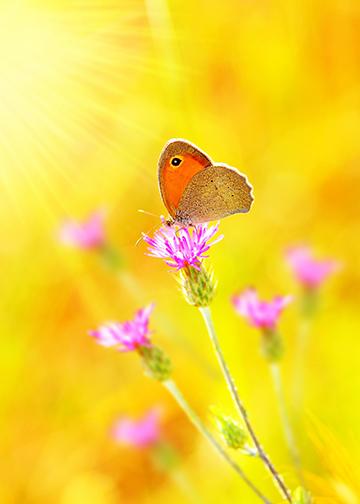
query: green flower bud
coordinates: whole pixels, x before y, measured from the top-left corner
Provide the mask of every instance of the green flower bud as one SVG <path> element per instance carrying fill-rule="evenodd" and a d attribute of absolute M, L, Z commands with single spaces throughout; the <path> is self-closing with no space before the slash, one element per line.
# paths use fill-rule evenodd
<path fill-rule="evenodd" d="M 118 251 L 107 243 L 99 249 L 100 256 L 104 266 L 110 270 L 118 270 L 122 268 L 123 264 L 123 259 Z"/>
<path fill-rule="evenodd" d="M 150 346 L 144 346 L 140 347 L 139 352 L 142 358 L 143 364 L 145 369 L 145 373 L 149 376 L 159 381 L 164 381 L 170 378 L 172 369 L 172 365 L 170 360 L 162 350 L 158 347 L 152 345 Z"/>
<path fill-rule="evenodd" d="M 162 441 L 155 444 L 152 448 L 152 457 L 156 466 L 161 470 L 166 471 L 170 471 L 177 467 L 180 463 L 180 458 L 178 452 L 168 442 Z"/>
<path fill-rule="evenodd" d="M 301 300 L 301 311 L 303 316 L 307 318 L 312 318 L 315 314 L 318 308 L 319 300 L 319 296 L 318 289 L 314 288 L 304 288 Z"/>
<path fill-rule="evenodd" d="M 228 447 L 236 450 L 245 448 L 246 443 L 247 439 L 247 435 L 244 429 L 234 420 L 230 417 L 217 412 L 213 409 L 212 411 L 214 415 L 217 427 L 223 438 L 225 442 Z"/>
<path fill-rule="evenodd" d="M 212 271 L 208 271 L 202 264 L 199 270 L 191 266 L 184 268 L 180 271 L 180 278 L 179 280 L 184 297 L 189 304 L 198 307 L 208 307 L 214 298 L 216 287 L 216 282 L 214 282 L 213 273 Z"/>
<path fill-rule="evenodd" d="M 271 329 L 264 329 L 262 333 L 262 337 L 261 346 L 263 356 L 270 362 L 278 362 L 282 358 L 284 351 L 284 347 L 282 338 L 280 334 L 277 330 Z"/>

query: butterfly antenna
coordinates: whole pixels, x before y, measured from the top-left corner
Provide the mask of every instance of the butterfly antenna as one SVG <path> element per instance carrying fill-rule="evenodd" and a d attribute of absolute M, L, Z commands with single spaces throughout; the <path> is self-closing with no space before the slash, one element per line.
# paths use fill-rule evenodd
<path fill-rule="evenodd" d="M 155 225 L 151 227 L 149 231 L 146 232 L 141 234 L 141 235 L 138 239 L 135 244 L 135 246 L 138 246 L 143 240 L 144 242 L 144 235 L 148 235 L 153 233 L 153 231 L 159 226 Z"/>
<path fill-rule="evenodd" d="M 138 212 L 143 214 L 158 218 L 158 215 L 155 214 L 150 212 L 143 209 L 138 209 Z"/>
<path fill-rule="evenodd" d="M 156 225 L 152 227 L 149 232 L 146 233 L 142 233 L 140 237 L 138 239 L 135 244 L 135 246 L 137 246 L 144 240 L 143 235 L 143 234 L 147 234 L 152 232 L 155 229 Z M 150 212 L 143 209 L 138 209 L 138 212 L 149 216 L 158 218 L 158 215 L 155 214 Z"/>
<path fill-rule="evenodd" d="M 135 244 L 136 247 L 144 240 L 143 235 L 141 235 L 137 240 Z"/>

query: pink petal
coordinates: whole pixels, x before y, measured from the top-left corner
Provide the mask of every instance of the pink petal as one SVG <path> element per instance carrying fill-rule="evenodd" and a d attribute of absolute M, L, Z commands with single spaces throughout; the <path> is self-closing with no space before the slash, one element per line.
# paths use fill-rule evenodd
<path fill-rule="evenodd" d="M 214 226 L 209 226 L 206 224 L 200 224 L 195 227 L 183 228 L 176 229 L 175 227 L 163 226 L 157 230 L 152 239 L 144 234 L 144 240 L 148 245 L 148 255 L 164 259 L 167 265 L 178 270 L 190 265 L 200 270 L 201 262 L 205 257 L 205 254 L 213 244 L 217 243 L 224 237 L 221 235 L 211 242 L 209 242 L 217 232 L 219 227 L 219 222 Z"/>
<path fill-rule="evenodd" d="M 278 296 L 270 301 L 264 301 L 259 299 L 256 290 L 252 288 L 248 288 L 241 294 L 233 296 L 232 301 L 236 311 L 248 321 L 252 325 L 258 328 L 274 328 L 278 322 L 279 317 L 285 306 L 287 306 L 291 301 L 291 296 Z"/>
<path fill-rule="evenodd" d="M 159 440 L 160 436 L 159 415 L 157 410 L 150 410 L 145 416 L 138 420 L 134 420 L 127 417 L 122 418 L 117 421 L 113 427 L 112 432 L 113 439 L 122 444 L 138 447 L 145 447 L 154 444 Z"/>
<path fill-rule="evenodd" d="M 124 352 L 136 350 L 141 346 L 146 346 L 150 345 L 149 318 L 155 304 L 151 304 L 146 307 L 139 310 L 135 315 L 134 319 L 123 323 L 116 323 L 112 322 L 106 323 L 98 328 L 97 330 L 90 331 L 90 335 L 96 338 L 97 342 L 101 345 L 106 347 L 117 346 L 120 352 Z"/>
<path fill-rule="evenodd" d="M 308 247 L 301 246 L 290 249 L 286 252 L 286 258 L 294 273 L 297 280 L 305 286 L 311 288 L 315 288 L 321 285 L 325 281 L 327 277 L 338 269 L 339 265 L 336 261 L 330 260 L 318 260 L 313 257 L 311 251 Z"/>
<path fill-rule="evenodd" d="M 103 212 L 94 212 L 87 220 L 80 222 L 73 220 L 67 220 L 62 225 L 59 232 L 59 240 L 65 245 L 86 249 L 96 248 L 102 246 L 105 240 L 104 220 L 104 216 Z"/>

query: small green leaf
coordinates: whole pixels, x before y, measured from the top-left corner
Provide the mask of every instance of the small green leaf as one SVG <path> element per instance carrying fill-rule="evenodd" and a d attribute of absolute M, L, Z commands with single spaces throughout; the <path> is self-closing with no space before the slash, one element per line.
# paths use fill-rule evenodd
<path fill-rule="evenodd" d="M 302 487 L 299 487 L 294 491 L 293 496 L 294 504 L 312 504 L 313 500 L 311 494 L 307 490 Z"/>

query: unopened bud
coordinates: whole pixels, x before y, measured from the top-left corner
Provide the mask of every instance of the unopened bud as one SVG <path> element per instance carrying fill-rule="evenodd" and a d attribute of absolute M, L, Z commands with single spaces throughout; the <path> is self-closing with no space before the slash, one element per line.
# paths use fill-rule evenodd
<path fill-rule="evenodd" d="M 149 376 L 159 381 L 163 381 L 167 380 L 171 376 L 172 366 L 170 359 L 166 355 L 160 348 L 152 345 L 150 346 L 144 346 L 140 347 L 139 352 L 142 358 L 143 364 L 145 369 L 145 373 Z"/>
<path fill-rule="evenodd" d="M 100 257 L 105 267 L 112 271 L 121 269 L 123 265 L 123 259 L 119 252 L 113 247 L 107 243 L 99 248 Z"/>
<path fill-rule="evenodd" d="M 247 435 L 244 429 L 234 420 L 230 417 L 217 412 L 213 410 L 213 414 L 214 414 L 217 427 L 223 438 L 227 446 L 231 448 L 236 450 L 244 448 L 247 440 Z"/>
<path fill-rule="evenodd" d="M 216 287 L 216 283 L 214 280 L 212 271 L 208 271 L 202 264 L 199 270 L 191 266 L 184 268 L 180 271 L 180 283 L 182 291 L 187 302 L 191 305 L 198 307 L 208 307 L 214 298 Z"/>
<path fill-rule="evenodd" d="M 170 471 L 174 469 L 179 465 L 180 461 L 180 457 L 175 448 L 165 441 L 162 441 L 155 444 L 152 448 L 152 456 L 155 464 L 160 470 L 165 471 Z"/>
<path fill-rule="evenodd" d="M 304 288 L 301 300 L 301 309 L 302 315 L 306 318 L 310 318 L 314 316 L 318 308 L 319 300 L 319 293 L 317 288 Z"/>
<path fill-rule="evenodd" d="M 270 362 L 278 362 L 283 355 L 284 351 L 283 341 L 281 336 L 279 332 L 275 329 L 267 329 L 262 331 L 262 352 L 265 358 Z"/>

